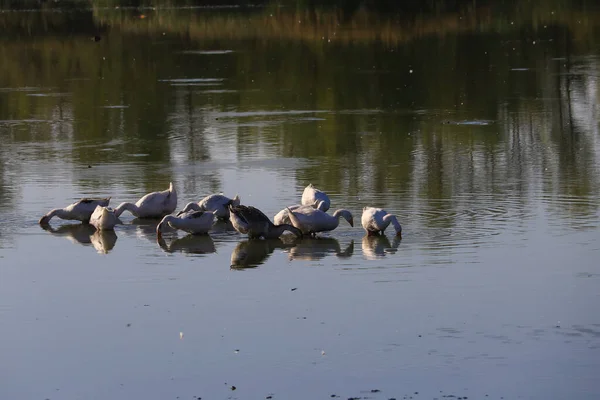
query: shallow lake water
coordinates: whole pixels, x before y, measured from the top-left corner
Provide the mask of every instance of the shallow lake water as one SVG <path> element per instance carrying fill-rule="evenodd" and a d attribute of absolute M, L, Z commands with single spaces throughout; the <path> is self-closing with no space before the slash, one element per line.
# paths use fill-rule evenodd
<path fill-rule="evenodd" d="M 14 2 L 0 2 L 0 329 L 0 399 L 351 399 L 600 399 L 600 132 L 599 128 L 600 10 L 583 1 L 580 8 L 559 2 L 456 2 L 453 6 L 386 8 L 309 6 L 305 4 L 196 7 L 136 6 L 123 2 L 63 2 L 14 7 Z M 37 222 L 50 209 L 67 205 L 83 197 L 111 196 L 111 206 L 167 187 L 174 183 L 181 207 L 212 193 L 239 194 L 243 204 L 256 206 L 271 217 L 286 206 L 299 203 L 303 188 L 311 182 L 331 195 L 332 209 L 346 208 L 354 214 L 354 228 L 342 220 L 338 229 L 314 239 L 249 240 L 224 223 L 217 223 L 210 235 L 196 237 L 169 231 L 157 242 L 155 220 L 137 220 L 126 212 L 114 232 L 97 232 L 88 226 L 55 219 L 44 229 Z M 366 237 L 359 220 L 365 205 L 382 207 L 399 217 L 404 236 Z"/>

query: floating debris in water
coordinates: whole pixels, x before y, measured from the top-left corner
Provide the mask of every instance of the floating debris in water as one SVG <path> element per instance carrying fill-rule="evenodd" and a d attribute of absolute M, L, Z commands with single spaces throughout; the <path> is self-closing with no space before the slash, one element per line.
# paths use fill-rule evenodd
<path fill-rule="evenodd" d="M 157 81 L 162 82 L 168 82 L 178 84 L 183 84 L 206 83 L 212 83 L 221 82 L 225 79 L 221 78 L 178 78 L 174 79 L 160 79 Z"/>
<path fill-rule="evenodd" d="M 496 121 L 490 120 L 475 120 L 455 121 L 446 120 L 442 122 L 444 123 L 442 124 L 455 125 L 466 125 L 485 126 L 490 125 L 494 123 Z"/>
<path fill-rule="evenodd" d="M 188 54 L 207 55 L 219 55 L 233 53 L 233 50 L 189 50 L 185 51 L 177 52 L 180 54 Z"/>
<path fill-rule="evenodd" d="M 72 95 L 72 93 L 60 93 L 56 92 L 58 93 L 33 93 L 27 94 L 27 96 L 34 97 L 68 97 Z"/>

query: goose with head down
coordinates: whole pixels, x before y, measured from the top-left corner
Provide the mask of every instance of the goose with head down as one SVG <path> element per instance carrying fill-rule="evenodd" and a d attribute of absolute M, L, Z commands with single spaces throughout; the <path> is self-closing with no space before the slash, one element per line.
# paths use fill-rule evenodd
<path fill-rule="evenodd" d="M 402 238 L 402 228 L 395 215 L 389 213 L 384 209 L 372 207 L 364 207 L 361 219 L 361 222 L 363 227 L 369 236 L 383 234 L 385 230 L 391 223 L 394 227 L 398 237 Z"/>
<path fill-rule="evenodd" d="M 110 197 L 108 198 L 84 198 L 62 209 L 53 209 L 45 215 L 39 220 L 39 225 L 47 225 L 51 219 L 55 216 L 65 220 L 77 220 L 86 223 L 88 223 L 97 206 L 105 207 L 109 205 Z"/>
<path fill-rule="evenodd" d="M 307 234 L 313 236 L 317 233 L 334 230 L 338 227 L 340 218 L 344 218 L 353 227 L 353 217 L 350 211 L 343 209 L 338 209 L 331 216 L 325 212 L 310 206 L 304 206 L 293 210 L 287 208 L 279 212 L 274 219 L 275 223 L 290 223 L 297 228 L 301 230 L 303 234 Z"/>
<path fill-rule="evenodd" d="M 124 211 L 128 211 L 138 218 L 161 218 L 175 211 L 177 204 L 177 193 L 172 183 L 170 183 L 169 189 L 162 191 L 154 192 L 146 194 L 135 203 L 123 202 L 115 209 L 115 213 L 118 218 Z"/>
<path fill-rule="evenodd" d="M 209 232 L 214 222 L 215 212 L 201 211 L 189 211 L 182 214 L 178 214 L 177 216 L 169 215 L 165 216 L 157 226 L 156 230 L 158 239 L 160 240 L 162 235 L 162 231 L 167 224 L 172 228 L 182 230 L 189 233 L 198 235 L 199 234 L 205 234 Z"/>
<path fill-rule="evenodd" d="M 232 199 L 220 194 L 212 194 L 204 198 L 197 203 L 193 202 L 188 203 L 177 215 L 190 211 L 208 211 L 215 212 L 216 217 L 223 220 L 229 219 L 229 205 L 240 206 L 240 198 L 238 194 Z"/>
<path fill-rule="evenodd" d="M 301 205 L 305 206 L 309 206 L 320 209 L 322 211 L 326 212 L 330 207 L 330 199 L 326 193 L 318 189 L 310 183 L 304 190 L 302 196 Z"/>
<path fill-rule="evenodd" d="M 241 205 L 237 206 L 229 205 L 230 215 L 230 220 L 233 226 L 239 233 L 246 234 L 251 238 L 259 238 L 261 237 L 266 239 L 277 238 L 282 235 L 284 231 L 289 231 L 298 237 L 302 237 L 302 232 L 294 226 L 287 224 L 273 224 L 266 215 L 255 207 Z"/>
<path fill-rule="evenodd" d="M 119 223 L 119 220 L 115 213 L 115 210 L 109 207 L 97 206 L 95 210 L 91 216 L 89 221 L 90 225 L 94 226 L 98 230 L 113 230 L 116 224 Z"/>

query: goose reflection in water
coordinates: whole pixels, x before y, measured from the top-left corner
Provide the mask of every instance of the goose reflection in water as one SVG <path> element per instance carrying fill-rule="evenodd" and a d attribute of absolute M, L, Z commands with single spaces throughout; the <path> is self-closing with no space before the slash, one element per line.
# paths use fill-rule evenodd
<path fill-rule="evenodd" d="M 111 251 L 114 247 L 117 240 L 117 236 L 114 230 L 98 230 L 93 233 L 90 238 L 92 244 L 99 254 L 106 254 Z"/>
<path fill-rule="evenodd" d="M 354 249 L 354 240 L 351 240 L 349 244 L 343 249 L 338 240 L 334 238 L 326 237 L 319 237 L 315 238 L 304 238 L 296 242 L 296 246 L 290 249 L 289 254 L 289 259 L 313 261 L 322 259 L 327 256 L 333 254 L 340 258 L 349 258 L 353 255 Z"/>
<path fill-rule="evenodd" d="M 389 240 L 385 235 L 379 235 L 371 236 L 365 235 L 362 239 L 362 251 L 365 258 L 369 260 L 374 260 L 382 258 L 389 254 L 392 254 L 396 252 L 401 242 L 401 238 L 398 236 L 394 236 L 391 244 Z"/>
<path fill-rule="evenodd" d="M 276 249 L 292 249 L 297 244 L 294 242 L 285 242 L 278 238 L 275 239 L 255 240 L 246 240 L 239 242 L 232 252 L 231 259 L 231 269 L 237 269 L 254 268 L 264 263 Z"/>
<path fill-rule="evenodd" d="M 169 253 L 180 252 L 192 254 L 209 254 L 217 252 L 213 239 L 208 235 L 198 235 L 188 234 L 186 236 L 167 241 L 162 237 L 156 241 L 164 251 Z"/>
<path fill-rule="evenodd" d="M 66 224 L 62 225 L 57 228 L 54 228 L 48 224 L 43 224 L 41 228 L 53 235 L 65 237 L 73 243 L 84 245 L 92 245 L 100 254 L 106 254 L 114 248 L 117 240 L 117 235 L 113 230 L 109 231 L 97 231 L 94 226 L 87 224 Z"/>

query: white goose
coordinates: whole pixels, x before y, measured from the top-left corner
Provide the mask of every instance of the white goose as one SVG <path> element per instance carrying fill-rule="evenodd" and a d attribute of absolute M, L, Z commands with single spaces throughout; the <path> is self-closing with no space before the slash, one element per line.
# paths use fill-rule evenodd
<path fill-rule="evenodd" d="M 119 222 L 119 220 L 115 213 L 115 210 L 109 207 L 97 206 L 95 210 L 92 214 L 89 221 L 90 225 L 94 226 L 98 230 L 113 230 L 115 225 Z"/>
<path fill-rule="evenodd" d="M 170 183 L 169 189 L 164 191 L 148 193 L 137 201 L 135 204 L 127 202 L 121 203 L 115 210 L 116 217 L 118 217 L 125 211 L 130 211 L 135 216 L 139 218 L 160 218 L 175 211 L 177 204 L 177 193 L 172 183 Z"/>
<path fill-rule="evenodd" d="M 331 231 L 338 227 L 340 217 L 346 219 L 350 226 L 353 226 L 353 217 L 350 211 L 343 209 L 338 209 L 331 216 L 325 212 L 310 206 L 302 206 L 292 211 L 288 208 L 279 212 L 274 218 L 275 224 L 291 223 L 292 225 L 301 230 L 303 234 L 314 235 L 319 232 Z"/>
<path fill-rule="evenodd" d="M 77 220 L 86 223 L 88 223 L 92 214 L 95 210 L 97 206 L 107 207 L 110 201 L 110 197 L 108 198 L 84 198 L 62 209 L 53 209 L 45 215 L 39 220 L 39 225 L 47 225 L 51 219 L 55 216 L 65 220 Z"/>
<path fill-rule="evenodd" d="M 212 194 L 204 198 L 197 203 L 193 202 L 188 203 L 178 215 L 192 210 L 197 211 L 216 211 L 215 215 L 221 220 L 229 219 L 229 211 L 228 207 L 230 204 L 234 206 L 240 205 L 240 198 L 237 194 L 233 199 L 227 197 L 221 194 Z"/>
<path fill-rule="evenodd" d="M 383 233 L 390 223 L 393 225 L 396 231 L 396 235 L 401 238 L 402 234 L 402 228 L 395 215 L 390 214 L 386 211 L 380 208 L 368 207 L 364 207 L 361 219 L 361 222 L 363 227 L 369 236 L 376 235 Z"/>
<path fill-rule="evenodd" d="M 311 206 L 315 208 L 318 208 L 322 211 L 326 212 L 330 207 L 330 200 L 327 194 L 313 186 L 311 182 L 304 190 L 302 195 L 301 204 L 304 206 Z"/>
<path fill-rule="evenodd" d="M 157 226 L 156 231 L 158 240 L 160 240 L 162 236 L 162 230 L 167 224 L 172 228 L 181 230 L 193 234 L 206 234 L 211 228 L 213 224 L 215 215 L 216 212 L 200 211 L 189 211 L 177 216 L 166 215 Z"/>

